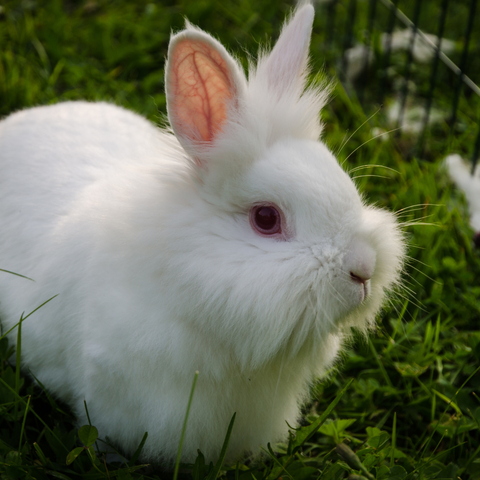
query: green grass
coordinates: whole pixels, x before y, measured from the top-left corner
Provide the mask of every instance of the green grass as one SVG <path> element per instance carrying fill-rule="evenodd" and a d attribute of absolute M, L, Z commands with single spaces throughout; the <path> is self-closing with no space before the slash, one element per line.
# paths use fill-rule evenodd
<path fill-rule="evenodd" d="M 341 144 L 367 119 L 361 105 L 338 85 L 332 101 L 323 113 L 326 124 L 325 140 L 348 170 L 364 165 L 385 165 L 357 171 L 353 175 L 381 175 L 358 177 L 357 184 L 370 201 L 396 211 L 408 234 L 410 260 L 404 275 L 404 287 L 391 301 L 378 320 L 378 328 L 368 341 L 360 337 L 353 340 L 338 366 L 327 379 L 312 388 L 312 402 L 306 406 L 304 426 L 284 445 L 273 445 L 262 460 L 231 465 L 206 465 L 201 454 L 192 470 L 182 469 L 179 477 L 211 480 L 218 478 L 249 480 L 286 478 L 295 480 L 356 478 L 397 479 L 480 479 L 480 325 L 480 254 L 473 249 L 463 197 L 453 190 L 439 166 L 448 147 L 470 152 L 472 132 L 478 128 L 468 99 L 462 96 L 460 117 L 466 126 L 446 146 L 447 124 L 430 133 L 429 161 L 415 158 L 405 162 L 402 138 L 370 141 L 373 127 L 384 127 L 381 113 L 373 117 L 340 149 Z M 165 1 L 160 4 L 137 1 L 50 1 L 17 0 L 4 2 L 0 15 L 0 116 L 21 108 L 73 99 L 106 100 L 121 104 L 158 122 L 164 113 L 163 66 L 170 30 L 181 28 L 184 16 L 214 34 L 246 63 L 245 50 L 256 53 L 259 43 L 276 36 L 289 5 L 280 2 L 236 1 Z M 107 465 L 95 452 L 96 430 L 89 426 L 78 430 L 69 411 L 7 362 L 14 352 L 4 337 L 0 342 L 0 473 L 2 479 L 91 478 L 171 478 L 173 474 L 162 470 L 160 466 L 142 466 L 133 459 L 127 466 Z M 324 63 L 324 17 L 317 15 L 312 46 L 313 65 L 318 70 Z M 452 34 L 462 35 L 458 11 L 465 8 L 463 1 L 450 20 Z M 437 88 L 436 104 L 447 105 L 452 92 L 445 88 Z M 333 63 L 326 62 L 328 73 Z M 336 446 L 342 442 L 350 449 Z"/>

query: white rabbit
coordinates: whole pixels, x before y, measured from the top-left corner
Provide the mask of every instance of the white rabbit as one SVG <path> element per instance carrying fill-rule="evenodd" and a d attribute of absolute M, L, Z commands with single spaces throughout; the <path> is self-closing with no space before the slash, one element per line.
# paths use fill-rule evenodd
<path fill-rule="evenodd" d="M 472 174 L 470 165 L 466 162 L 457 154 L 451 154 L 445 160 L 445 164 L 449 173 L 450 177 L 457 187 L 464 192 L 469 207 L 470 219 L 470 224 L 475 233 L 474 238 L 475 244 L 480 248 L 480 169 L 478 164 Z"/>
<path fill-rule="evenodd" d="M 23 310 L 27 313 L 54 295 L 59 295 L 24 321 L 22 329 L 22 362 L 52 393 L 72 406 L 81 424 L 85 424 L 84 398 L 93 424 L 129 455 L 135 450 L 146 430 L 149 435 L 143 451 L 144 460 L 170 462 L 175 457 L 194 373 L 200 371 L 184 443 L 182 461 L 194 461 L 199 448 L 209 460 L 217 458 L 232 414 L 237 413 L 227 457 L 230 461 L 287 436 L 288 424 L 295 425 L 310 384 L 332 365 L 351 326 L 367 331 L 372 325 L 389 289 L 398 282 L 406 246 L 393 214 L 365 205 L 352 181 L 320 139 L 319 111 L 328 97 L 324 86 L 306 86 L 309 41 L 314 14 L 311 4 L 298 7 L 270 54 L 262 53 L 256 67 L 251 67 L 248 81 L 236 60 L 210 35 L 191 25 L 171 38 L 166 69 L 167 112 L 174 133 L 160 129 L 133 113 L 106 103 L 69 102 L 17 112 L 0 123 L 0 267 L 31 277 L 35 282 L 0 272 L 0 314 L 4 331 L 17 323 Z"/>

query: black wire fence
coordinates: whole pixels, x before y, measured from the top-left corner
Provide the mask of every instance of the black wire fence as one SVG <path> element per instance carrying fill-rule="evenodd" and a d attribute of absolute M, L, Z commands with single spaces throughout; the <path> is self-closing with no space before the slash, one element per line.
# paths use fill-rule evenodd
<path fill-rule="evenodd" d="M 472 172 L 480 156 L 480 10 L 477 0 L 317 0 L 317 10 L 325 24 L 324 58 L 333 65 L 350 95 L 355 95 L 367 113 L 382 105 L 383 119 L 406 155 L 430 159 L 455 151 L 472 160 Z"/>

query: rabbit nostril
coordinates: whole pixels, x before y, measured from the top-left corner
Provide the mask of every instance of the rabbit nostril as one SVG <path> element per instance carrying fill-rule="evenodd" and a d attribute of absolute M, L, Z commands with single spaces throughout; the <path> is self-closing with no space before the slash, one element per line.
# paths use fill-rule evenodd
<path fill-rule="evenodd" d="M 364 278 L 361 276 L 352 272 L 350 272 L 350 276 L 353 281 L 363 284 L 367 284 L 365 283 L 369 280 L 368 278 Z"/>

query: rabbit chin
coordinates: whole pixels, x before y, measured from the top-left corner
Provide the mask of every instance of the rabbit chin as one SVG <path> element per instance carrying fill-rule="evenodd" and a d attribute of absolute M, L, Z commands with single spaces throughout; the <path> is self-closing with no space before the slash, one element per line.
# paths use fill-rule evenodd
<path fill-rule="evenodd" d="M 374 286 L 370 286 L 370 292 L 361 300 L 356 307 L 349 311 L 337 321 L 337 326 L 338 332 L 342 337 L 351 336 L 353 328 L 363 334 L 366 334 L 375 327 L 375 319 L 381 309 L 385 299 L 385 293 L 382 287 L 373 285 Z"/>
<path fill-rule="evenodd" d="M 344 294 L 340 298 L 326 302 L 316 303 L 323 306 L 314 307 L 314 302 L 308 302 L 310 306 L 306 308 L 303 315 L 298 319 L 290 337 L 285 344 L 285 349 L 280 349 L 283 355 L 293 358 L 299 355 L 302 356 L 309 351 L 313 362 L 318 362 L 319 352 L 324 351 L 324 344 L 331 338 L 343 339 L 351 336 L 353 328 L 365 334 L 374 327 L 376 315 L 382 304 L 383 295 L 378 296 L 371 293 L 365 296 L 363 286 L 355 285 L 355 287 L 347 290 L 348 295 Z M 337 354 L 341 347 L 340 340 L 336 351 L 331 354 L 331 358 L 326 360 L 326 364 L 330 364 L 332 360 Z M 321 361 L 322 365 L 321 371 L 326 367 Z"/>

